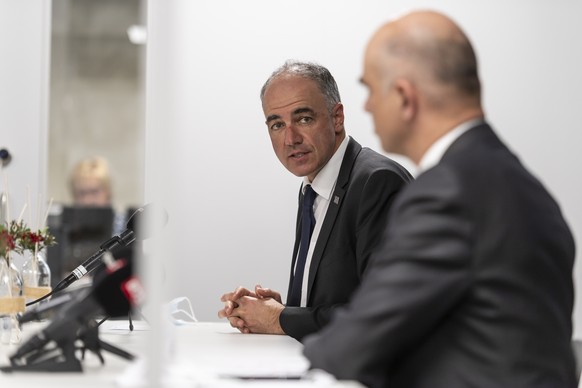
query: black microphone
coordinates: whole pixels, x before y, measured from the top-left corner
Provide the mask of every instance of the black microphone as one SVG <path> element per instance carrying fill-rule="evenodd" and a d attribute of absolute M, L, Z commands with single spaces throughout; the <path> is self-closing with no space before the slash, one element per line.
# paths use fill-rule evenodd
<path fill-rule="evenodd" d="M 35 308 L 29 309 L 22 314 L 18 319 L 19 323 L 24 324 L 33 321 L 37 321 L 51 318 L 55 315 L 58 310 L 67 305 L 70 301 L 74 299 L 75 294 L 71 292 L 67 292 L 62 294 L 57 297 L 52 298 L 44 303 L 37 305 Z"/>
<path fill-rule="evenodd" d="M 108 268 L 104 275 L 98 279 L 94 279 L 93 285 L 88 292 L 76 293 L 72 300 L 59 310 L 50 324 L 43 330 L 26 341 L 9 359 L 13 365 L 26 365 L 26 357 L 39 350 L 52 341 L 59 343 L 63 341 L 75 341 L 80 330 L 91 326 L 89 322 L 99 316 L 106 315 L 110 317 L 116 317 L 127 316 L 135 300 L 140 298 L 134 294 L 136 287 L 133 283 L 137 281 L 132 275 L 132 266 L 119 259 L 114 265 L 113 269 Z"/>
<path fill-rule="evenodd" d="M 53 293 L 63 290 L 82 277 L 104 264 L 100 259 L 105 252 L 120 246 L 128 246 L 133 243 L 136 239 L 141 241 L 150 237 L 155 229 L 163 227 L 167 223 L 168 215 L 164 209 L 157 207 L 152 204 L 147 204 L 135 211 L 127 222 L 125 231 L 118 235 L 114 236 L 102 244 L 99 250 L 92 255 L 55 286 Z"/>

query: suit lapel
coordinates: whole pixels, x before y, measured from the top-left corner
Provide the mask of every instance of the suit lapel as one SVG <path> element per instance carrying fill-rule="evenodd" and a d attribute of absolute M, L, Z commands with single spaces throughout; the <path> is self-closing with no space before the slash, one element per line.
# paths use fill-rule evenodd
<path fill-rule="evenodd" d="M 340 208 L 342 204 L 345 193 L 348 187 L 349 180 L 353 166 L 358 155 L 362 149 L 361 145 L 352 138 L 350 138 L 342 163 L 334 190 L 330 199 L 330 203 L 325 216 L 323 224 L 318 237 L 311 261 L 309 272 L 307 301 L 310 297 L 312 288 L 321 259 L 337 217 Z"/>

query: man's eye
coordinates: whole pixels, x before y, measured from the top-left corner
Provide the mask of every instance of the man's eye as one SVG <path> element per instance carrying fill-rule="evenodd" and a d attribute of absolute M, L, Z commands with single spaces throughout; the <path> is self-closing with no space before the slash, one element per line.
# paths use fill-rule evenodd
<path fill-rule="evenodd" d="M 304 117 L 300 117 L 298 121 L 300 123 L 309 123 L 314 119 L 308 116 L 302 116 Z"/>
<path fill-rule="evenodd" d="M 270 129 L 274 131 L 277 130 L 279 130 L 284 127 L 284 123 L 280 122 L 276 122 L 270 126 Z"/>

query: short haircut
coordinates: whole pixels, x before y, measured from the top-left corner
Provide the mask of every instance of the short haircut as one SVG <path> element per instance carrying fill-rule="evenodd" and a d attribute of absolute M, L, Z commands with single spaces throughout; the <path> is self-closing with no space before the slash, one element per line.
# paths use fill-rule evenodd
<path fill-rule="evenodd" d="M 309 62 L 303 62 L 292 60 L 287 60 L 284 65 L 275 70 L 267 80 L 261 89 L 260 96 L 262 102 L 264 102 L 264 97 L 266 90 L 271 82 L 275 79 L 283 75 L 295 75 L 315 81 L 318 87 L 324 96 L 328 110 L 331 112 L 335 105 L 341 102 L 340 94 L 335 80 L 327 68 L 315 63 Z"/>

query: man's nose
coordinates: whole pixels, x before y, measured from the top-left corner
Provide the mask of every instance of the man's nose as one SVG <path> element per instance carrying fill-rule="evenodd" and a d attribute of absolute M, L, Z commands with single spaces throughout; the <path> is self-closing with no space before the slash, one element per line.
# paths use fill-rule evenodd
<path fill-rule="evenodd" d="M 291 124 L 286 127 L 285 134 L 285 144 L 289 146 L 294 146 L 292 145 L 300 144 L 302 141 L 302 137 L 300 133 L 295 125 Z"/>

